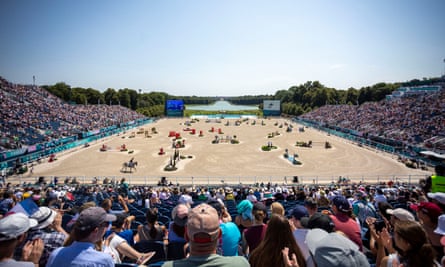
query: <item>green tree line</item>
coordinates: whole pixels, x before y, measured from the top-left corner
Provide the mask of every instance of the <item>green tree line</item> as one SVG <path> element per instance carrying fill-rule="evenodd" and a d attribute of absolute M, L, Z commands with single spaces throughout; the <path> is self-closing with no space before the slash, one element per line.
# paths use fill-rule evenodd
<path fill-rule="evenodd" d="M 378 83 L 372 86 L 363 87 L 358 90 L 352 87 L 346 90 L 340 90 L 333 88 L 326 87 L 318 81 L 308 81 L 304 84 L 293 86 L 288 89 L 277 90 L 274 95 L 250 95 L 231 97 L 224 97 L 225 100 L 237 105 L 258 105 L 261 110 L 263 100 L 281 100 L 282 113 L 294 116 L 300 115 L 325 105 L 335 105 L 339 104 L 348 105 L 359 105 L 366 102 L 382 100 L 389 94 L 401 86 L 430 85 L 441 79 L 439 78 L 424 78 L 420 80 L 415 79 L 404 83 Z M 185 96 L 176 96 L 161 92 L 151 92 L 147 93 L 128 88 L 118 89 L 109 88 L 103 92 L 90 88 L 72 87 L 63 82 L 52 85 L 46 85 L 41 87 L 65 101 L 72 104 L 94 105 L 95 104 L 120 105 L 131 109 L 150 117 L 156 117 L 164 115 L 164 104 L 167 99 L 183 99 L 185 104 L 207 105 L 219 100 L 219 97 Z"/>

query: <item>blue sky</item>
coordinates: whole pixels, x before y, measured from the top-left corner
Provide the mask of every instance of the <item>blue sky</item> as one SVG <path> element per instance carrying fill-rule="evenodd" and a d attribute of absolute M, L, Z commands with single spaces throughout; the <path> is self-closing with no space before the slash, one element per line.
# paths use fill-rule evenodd
<path fill-rule="evenodd" d="M 305 82 L 318 80 L 326 86 L 339 89 L 358 88 L 381 82 L 397 82 L 426 77 L 438 77 L 445 72 L 445 0 L 372 0 L 367 1 L 327 0 L 302 1 L 196 0 L 121 1 L 115 0 L 1 0 L 0 5 L 0 75 L 15 83 L 31 84 L 34 74 L 38 85 L 51 84 L 62 81 L 74 87 L 93 88 L 102 91 L 108 88 L 122 88 L 141 89 L 145 92 L 160 91 L 174 95 L 227 96 L 270 94 Z"/>

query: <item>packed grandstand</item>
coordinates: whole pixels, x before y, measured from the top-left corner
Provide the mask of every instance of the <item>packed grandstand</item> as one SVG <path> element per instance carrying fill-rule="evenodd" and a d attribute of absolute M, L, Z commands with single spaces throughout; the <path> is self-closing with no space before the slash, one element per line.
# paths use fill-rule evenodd
<path fill-rule="evenodd" d="M 102 138 L 126 127 L 136 127 L 151 119 L 119 105 L 75 105 L 65 102 L 37 86 L 14 84 L 0 77 L 0 97 L 1 101 L 0 122 L 0 141 L 1 169 L 18 167 L 42 157 L 47 157 L 56 152 L 73 146 L 65 146 L 88 137 Z M 433 166 L 443 161 L 445 146 L 445 119 L 443 115 L 445 110 L 445 91 L 442 87 L 444 83 L 439 80 L 435 86 L 436 90 L 410 90 L 416 93 L 401 94 L 379 102 L 368 102 L 361 105 L 327 105 L 294 119 L 302 123 L 338 134 L 342 137 L 355 140 L 361 144 L 372 144 L 375 148 L 389 151 L 415 161 L 419 160 Z"/>

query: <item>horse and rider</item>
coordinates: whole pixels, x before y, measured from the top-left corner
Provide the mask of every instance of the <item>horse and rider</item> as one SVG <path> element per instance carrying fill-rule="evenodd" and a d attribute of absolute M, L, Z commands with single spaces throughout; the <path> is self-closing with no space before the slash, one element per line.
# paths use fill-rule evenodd
<path fill-rule="evenodd" d="M 135 171 L 136 169 L 136 167 L 138 163 L 137 161 L 134 161 L 134 157 L 132 158 L 127 162 L 124 162 L 121 169 L 122 172 L 127 172 L 127 170 L 128 168 L 130 173 L 131 173 L 133 168 Z"/>

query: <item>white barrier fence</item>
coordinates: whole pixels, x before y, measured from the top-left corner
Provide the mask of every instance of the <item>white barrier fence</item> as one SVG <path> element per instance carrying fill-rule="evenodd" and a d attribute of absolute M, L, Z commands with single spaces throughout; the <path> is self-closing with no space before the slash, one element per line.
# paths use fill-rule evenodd
<path fill-rule="evenodd" d="M 298 176 L 298 180 L 291 176 L 224 176 L 195 176 L 191 177 L 177 176 L 164 176 L 167 182 L 176 185 L 201 185 L 205 186 L 216 185 L 251 185 L 265 183 L 277 184 L 281 185 L 286 184 L 288 185 L 299 184 L 305 185 L 314 184 L 326 185 L 336 183 L 341 179 L 356 183 L 376 184 L 390 182 L 408 184 L 418 184 L 420 179 L 424 179 L 428 177 L 424 175 L 399 175 L 353 176 L 337 176 Z M 142 176 L 125 174 L 127 175 L 111 176 L 45 176 L 40 177 L 28 176 L 10 177 L 5 181 L 14 184 L 36 184 L 40 179 L 48 183 L 53 183 L 56 179 L 58 184 L 72 183 L 87 184 L 93 184 L 96 180 L 98 184 L 103 184 L 105 179 L 109 179 L 107 183 L 119 183 L 124 178 L 131 185 L 143 185 L 156 186 L 162 178 L 161 176 Z"/>

